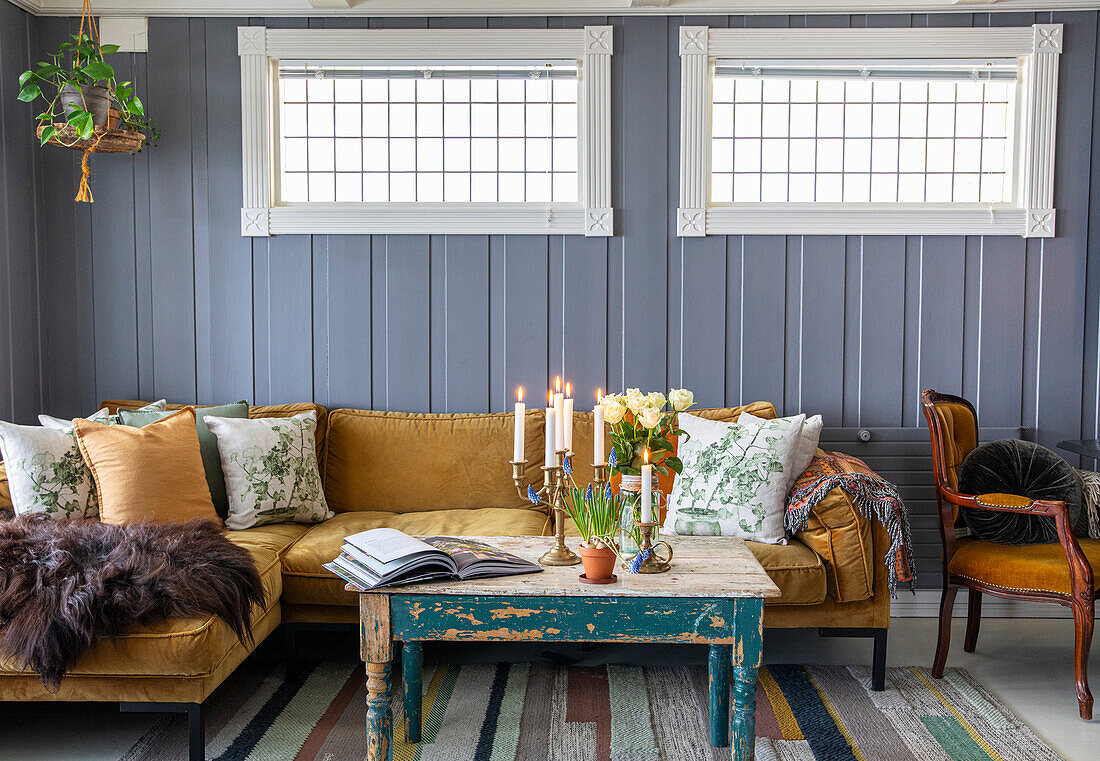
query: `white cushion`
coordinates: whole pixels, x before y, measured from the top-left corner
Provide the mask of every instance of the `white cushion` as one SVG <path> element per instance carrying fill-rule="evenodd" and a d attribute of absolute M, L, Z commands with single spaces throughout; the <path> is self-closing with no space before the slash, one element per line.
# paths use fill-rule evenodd
<path fill-rule="evenodd" d="M 785 473 L 787 477 L 786 489 L 788 493 L 802 473 L 809 467 L 819 443 L 823 422 L 821 415 L 806 417 L 801 415 L 782 419 L 794 422 L 796 418 L 803 417 L 804 422 L 801 428 L 789 466 Z M 745 424 L 749 422 L 763 422 L 763 419 L 746 412 L 742 412 L 738 419 L 740 423 Z"/>
<path fill-rule="evenodd" d="M 736 423 L 713 421 L 682 412 L 678 418 L 679 426 L 689 437 L 680 441 L 678 454 L 683 463 L 683 472 L 675 478 L 664 527 L 665 532 L 671 534 L 736 536 L 749 540 L 775 544 L 786 543 L 784 524 L 787 488 L 787 478 L 805 421 L 804 415 L 774 420 L 754 419 Z"/>
<path fill-rule="evenodd" d="M 235 531 L 269 523 L 318 523 L 332 517 L 323 493 L 315 446 L 316 414 L 311 411 L 291 417 L 246 419 L 205 416 L 204 421 L 216 437 L 228 495 L 229 511 L 225 526 Z"/>
<path fill-rule="evenodd" d="M 69 431 L 36 426 L 23 426 L 0 421 L 0 449 L 5 464 L 13 508 L 17 515 L 43 514 L 52 519 L 99 518 L 98 496 L 91 471 L 85 464 L 69 422 Z"/>

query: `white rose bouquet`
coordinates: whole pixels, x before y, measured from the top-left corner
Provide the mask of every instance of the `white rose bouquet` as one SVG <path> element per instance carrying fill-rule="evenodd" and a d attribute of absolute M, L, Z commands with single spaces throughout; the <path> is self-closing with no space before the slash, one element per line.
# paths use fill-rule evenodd
<path fill-rule="evenodd" d="M 601 399 L 605 420 L 611 427 L 612 450 L 609 455 L 609 464 L 614 472 L 626 475 L 640 475 L 646 449 L 650 450 L 650 461 L 658 473 L 682 472 L 682 463 L 673 453 L 673 438 L 684 434 L 676 425 L 676 416 L 694 405 L 693 393 L 685 389 L 671 389 L 666 397 L 660 392 L 642 393 L 638 388 L 630 388 L 623 394 L 608 394 Z"/>

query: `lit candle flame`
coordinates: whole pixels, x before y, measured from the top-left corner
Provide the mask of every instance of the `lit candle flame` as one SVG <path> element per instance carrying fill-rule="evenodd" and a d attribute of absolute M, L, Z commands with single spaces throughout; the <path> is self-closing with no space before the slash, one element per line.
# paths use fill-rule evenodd
<path fill-rule="evenodd" d="M 597 388 L 596 393 L 596 397 L 597 403 L 602 402 L 603 392 L 602 388 Z"/>
<path fill-rule="evenodd" d="M 567 382 L 566 381 L 565 388 L 565 396 L 567 397 L 571 397 L 571 384 Z"/>
<path fill-rule="evenodd" d="M 644 463 L 648 465 L 650 461 L 650 453 L 648 448 L 647 447 L 644 451 Z"/>
<path fill-rule="evenodd" d="M 523 388 L 524 387 L 521 386 L 517 387 L 517 401 L 522 403 L 523 399 Z"/>
<path fill-rule="evenodd" d="M 555 385 L 554 390 L 557 391 L 561 391 L 561 377 L 556 375 L 555 380 Z"/>
<path fill-rule="evenodd" d="M 547 400 L 548 398 L 547 405 L 549 407 L 554 407 L 554 394 L 553 390 L 548 390 L 547 395 Z"/>

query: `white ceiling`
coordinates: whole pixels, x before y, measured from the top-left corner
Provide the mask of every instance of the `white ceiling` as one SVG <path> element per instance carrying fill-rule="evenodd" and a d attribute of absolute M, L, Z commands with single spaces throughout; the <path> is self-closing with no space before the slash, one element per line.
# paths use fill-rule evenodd
<path fill-rule="evenodd" d="M 1034 11 L 1092 9 L 1100 7 L 1097 0 L 711 0 L 448 0 L 98 0 L 93 3 L 95 14 L 102 16 L 324 16 L 508 16 L 613 15 L 780 14 L 982 12 L 989 11 Z M 15 4 L 37 15 L 56 16 L 80 15 L 83 0 L 10 0 Z"/>

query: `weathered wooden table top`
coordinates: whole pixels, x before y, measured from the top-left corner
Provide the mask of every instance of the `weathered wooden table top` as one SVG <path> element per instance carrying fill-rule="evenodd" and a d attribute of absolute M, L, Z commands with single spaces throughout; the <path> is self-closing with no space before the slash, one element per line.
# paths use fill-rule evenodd
<path fill-rule="evenodd" d="M 654 574 L 631 574 L 617 565 L 615 571 L 619 582 L 604 585 L 583 583 L 577 578 L 584 568 L 580 565 L 545 568 L 539 573 L 457 581 L 441 581 L 379 588 L 368 593 L 411 595 L 457 595 L 609 597 L 759 598 L 778 597 L 781 593 L 742 539 L 730 537 L 688 537 L 674 536 L 667 539 L 674 550 L 671 571 Z M 552 537 L 480 537 L 470 537 L 534 562 L 549 549 L 553 541 Z"/>

